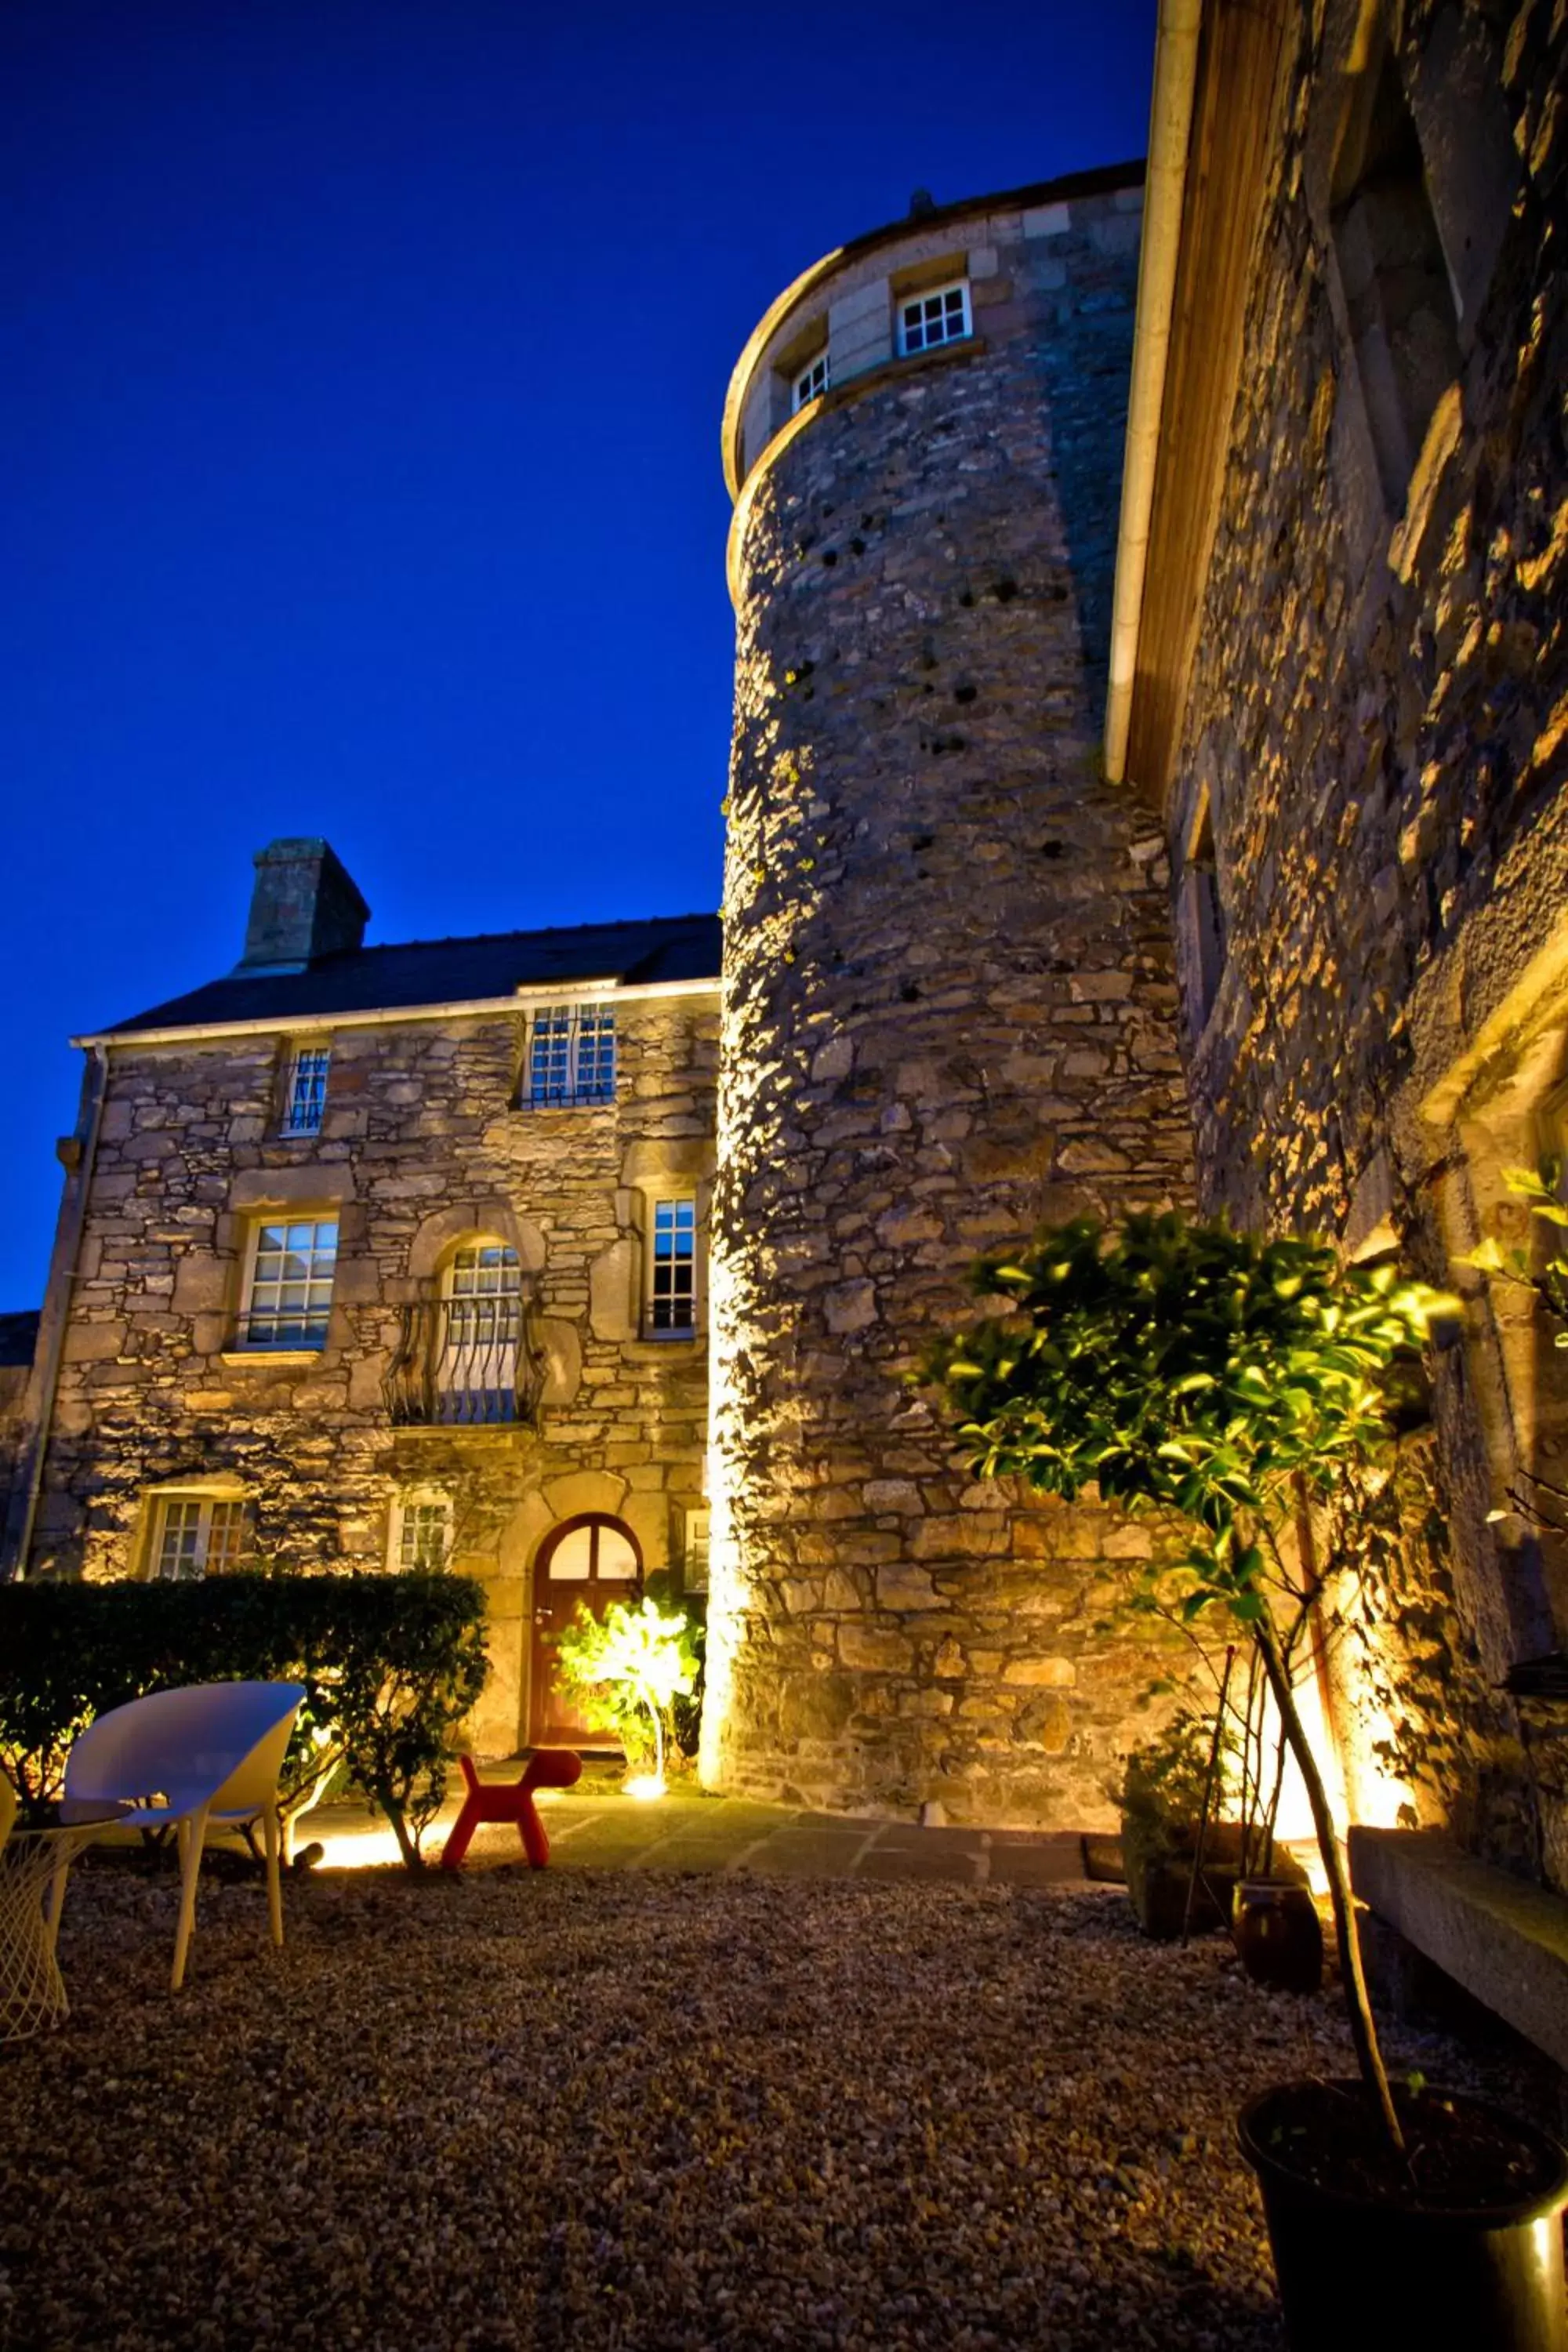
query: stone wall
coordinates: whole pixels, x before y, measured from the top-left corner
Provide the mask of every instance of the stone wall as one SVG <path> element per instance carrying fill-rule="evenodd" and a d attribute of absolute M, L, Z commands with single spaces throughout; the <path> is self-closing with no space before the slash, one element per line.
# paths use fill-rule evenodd
<path fill-rule="evenodd" d="M 955 1818 L 1078 1826 L 1106 1816 L 1103 1786 L 1152 1664 L 1146 1645 L 1098 1630 L 1127 1560 L 1149 1555 L 1149 1528 L 965 1481 L 946 1433 L 903 1381 L 923 1338 L 967 1311 L 965 1272 L 981 1249 L 1047 1220 L 1187 1198 L 1191 1153 L 1176 1039 L 1163 845 L 1152 822 L 1100 781 L 1098 721 L 1136 267 L 1138 190 L 1125 187 L 1051 205 L 925 222 L 854 265 L 862 279 L 895 285 L 905 264 L 959 247 L 972 284 L 974 340 L 861 373 L 777 438 L 748 479 L 736 519 L 737 694 L 728 847 L 720 1182 L 714 1223 L 714 1574 L 704 1771 L 723 1787 L 835 1808 L 908 1810 L 938 1803 Z"/>
<path fill-rule="evenodd" d="M 1211 1012 L 1191 888 L 1177 889 L 1201 1195 L 1247 1223 L 1330 1234 L 1355 1251 L 1397 1240 L 1423 1274 L 1451 1282 L 1454 1255 L 1489 1231 L 1522 1237 L 1500 1171 L 1561 1139 L 1568 950 L 1568 676 L 1562 614 L 1568 577 L 1568 300 L 1562 266 L 1566 125 L 1563 11 L 1409 6 L 1393 65 L 1416 130 L 1455 309 L 1456 381 L 1436 404 L 1408 480 L 1389 496 L 1390 450 L 1354 256 L 1338 214 L 1360 17 L 1335 0 L 1303 17 L 1262 225 L 1227 469 L 1169 818 L 1177 860 L 1194 845 L 1207 795 L 1227 949 Z M 1558 1516 L 1538 1478 L 1568 1486 L 1568 1388 L 1542 1325 L 1467 1275 L 1474 1300 L 1467 1345 L 1444 1356 L 1436 1379 L 1437 1516 L 1451 1559 L 1416 1561 L 1393 1639 L 1418 1622 L 1442 1625 L 1432 1682 L 1411 1705 L 1468 1691 L 1468 1762 L 1428 1796 L 1485 1844 L 1568 1885 L 1568 1805 L 1561 1735 L 1497 1696 L 1505 1669 L 1568 1636 L 1563 1546 L 1519 1499 Z"/>
<path fill-rule="evenodd" d="M 29 1572 L 119 1577 L 143 1568 L 152 1491 L 176 1483 L 230 1476 L 253 1498 L 258 1548 L 305 1568 L 380 1568 L 387 1562 L 393 1498 L 412 1486 L 444 1491 L 454 1504 L 455 1566 L 488 1584 L 496 1671 L 477 1728 L 480 1746 L 510 1753 L 526 1724 L 530 1570 L 542 1537 L 576 1512 L 614 1512 L 634 1528 L 649 1570 L 677 1557 L 685 1511 L 703 1501 L 707 1341 L 641 1339 L 643 1202 L 651 1187 L 691 1189 L 703 1223 L 711 1166 L 718 1014 L 713 998 L 695 995 L 617 1006 L 618 1099 L 605 1108 L 516 1108 L 522 1019 L 488 1015 L 339 1029 L 321 1136 L 288 1142 L 276 1136 L 283 1039 L 252 1035 L 112 1047 Z M 445 1248 L 480 1232 L 512 1241 L 535 1287 L 536 1332 L 548 1361 L 540 1429 L 394 1427 L 382 1388 L 402 1333 L 402 1309 L 427 1289 Z M 285 1208 L 339 1211 L 340 1249 L 327 1343 L 316 1358 L 276 1360 L 234 1347 L 247 1232 L 258 1217 Z"/>
<path fill-rule="evenodd" d="M 39 1318 L 36 1312 L 0 1314 L 0 1524 L 4 1524 L 14 1486 L 18 1475 L 25 1432 L 25 1409 Z"/>

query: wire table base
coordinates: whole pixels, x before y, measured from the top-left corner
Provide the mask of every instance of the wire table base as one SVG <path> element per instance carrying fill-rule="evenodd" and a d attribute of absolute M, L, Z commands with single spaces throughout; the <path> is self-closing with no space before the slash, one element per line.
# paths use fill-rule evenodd
<path fill-rule="evenodd" d="M 68 2003 L 44 1906 L 55 1871 L 92 1838 L 90 1828 L 62 1827 L 40 1831 L 17 1829 L 0 1851 L 0 2043 L 18 2041 L 61 2023 L 68 2013 Z"/>

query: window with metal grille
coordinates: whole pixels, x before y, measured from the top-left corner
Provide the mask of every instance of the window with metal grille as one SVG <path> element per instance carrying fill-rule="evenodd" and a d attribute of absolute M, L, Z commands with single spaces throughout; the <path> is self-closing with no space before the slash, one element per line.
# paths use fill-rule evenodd
<path fill-rule="evenodd" d="M 295 1051 L 290 1064 L 280 1132 L 286 1137 L 309 1136 L 320 1133 L 323 1117 L 331 1055 L 329 1046 L 314 1046 Z"/>
<path fill-rule="evenodd" d="M 502 1242 L 481 1239 L 456 1249 L 444 1272 L 435 1378 L 437 1416 L 443 1422 L 456 1423 L 502 1423 L 516 1419 L 518 1363 L 521 1331 L 521 1268 L 516 1250 Z"/>
<path fill-rule="evenodd" d="M 793 389 L 793 411 L 797 412 L 828 390 L 830 380 L 829 354 L 825 348 L 795 379 Z"/>
<path fill-rule="evenodd" d="M 533 1016 L 525 1099 L 531 1107 L 609 1103 L 615 1099 L 616 1076 L 615 1013 L 613 1008 L 595 1005 L 543 1008 Z"/>
<path fill-rule="evenodd" d="M 249 1550 L 248 1507 L 243 1498 L 218 1498 L 198 1496 L 167 1496 L 157 1499 L 152 1549 L 153 1574 L 159 1579 L 186 1580 L 239 1567 Z"/>
<path fill-rule="evenodd" d="M 451 1504 L 447 1497 L 423 1498 L 403 1499 L 398 1508 L 396 1563 L 404 1570 L 437 1570 L 445 1568 L 451 1542 Z"/>
<path fill-rule="evenodd" d="M 899 348 L 901 355 L 910 355 L 968 337 L 972 331 L 968 281 L 960 280 L 932 290 L 901 299 L 899 305 Z"/>
<path fill-rule="evenodd" d="M 282 1223 L 262 1223 L 257 1226 L 241 1335 L 243 1345 L 264 1349 L 319 1349 L 326 1342 L 339 1231 L 336 1216 Z"/>
<path fill-rule="evenodd" d="M 649 1326 L 654 1332 L 690 1333 L 696 1320 L 695 1202 L 690 1199 L 668 1199 L 654 1202 L 649 1309 Z"/>

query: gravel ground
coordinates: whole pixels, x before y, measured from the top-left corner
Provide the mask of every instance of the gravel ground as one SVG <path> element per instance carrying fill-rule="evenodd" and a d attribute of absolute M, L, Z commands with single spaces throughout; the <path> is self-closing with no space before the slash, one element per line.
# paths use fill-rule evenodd
<path fill-rule="evenodd" d="M 105 1864 L 74 1876 L 61 1948 L 74 2013 L 63 2032 L 0 2053 L 0 2346 L 43 2347 L 375 2347 L 381 2352 L 609 2352 L 609 2347 L 1023 2347 L 1277 2352 L 1281 2345 L 1257 2199 L 1232 2147 L 1240 2101 L 1268 2080 L 1350 2066 L 1336 2002 L 1261 1993 L 1215 1938 L 1178 1952 L 1140 1939 L 1121 1894 L 593 1872 L 325 1875 L 288 1887 L 289 1949 L 266 1948 L 259 1884 L 205 1881 L 187 1990 L 166 1994 L 174 1886 Z M 1500 2060 L 1464 2061 L 1448 2042 L 1396 2034 L 1390 2053 L 1436 2077 L 1521 2096 Z"/>

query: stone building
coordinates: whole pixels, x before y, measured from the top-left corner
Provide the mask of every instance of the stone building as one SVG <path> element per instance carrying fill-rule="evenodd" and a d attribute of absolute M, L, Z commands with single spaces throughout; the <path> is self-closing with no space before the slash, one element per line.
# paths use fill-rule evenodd
<path fill-rule="evenodd" d="M 528 1626 L 569 1585 L 601 1592 L 630 1561 L 701 1571 L 711 1506 L 713 1580 L 704 1772 L 715 1785 L 821 1804 L 1076 1826 L 1096 1818 L 1150 1655 L 1099 1629 L 1117 1564 L 1159 1540 L 1146 1525 L 966 1483 L 907 1370 L 981 1248 L 1048 1218 L 1176 1202 L 1405 1256 L 1438 1281 L 1479 1239 L 1524 1237 L 1502 1171 L 1568 1142 L 1568 696 L 1561 624 L 1568 552 L 1568 341 L 1562 267 L 1567 18 L 1545 1 L 1172 0 L 1162 10 L 1150 161 L 912 215 L 837 251 L 780 295 L 745 347 L 724 414 L 738 660 L 722 952 L 710 918 L 365 950 L 359 897 L 322 844 L 279 844 L 262 858 L 247 960 L 230 978 L 95 1038 L 22 1439 L 10 1544 L 29 1572 L 174 1572 L 247 1540 L 324 1561 L 446 1558 L 488 1580 L 499 1665 L 478 1743 L 497 1750 L 553 1726 Z M 1323 1684 L 1352 1816 L 1446 1816 L 1475 1843 L 1568 1887 L 1565 1736 L 1531 1663 L 1568 1647 L 1568 1354 L 1507 1286 L 1466 1274 L 1475 1305 L 1401 1467 L 1424 1506 L 1372 1682 L 1326 1660 Z M 1436 1782 L 1403 1779 L 1385 1751 L 1439 1717 L 1447 1734 Z"/>
<path fill-rule="evenodd" d="M 571 1732 L 540 1636 L 583 1599 L 626 1593 L 638 1570 L 702 1575 L 706 1394 L 705 1241 L 712 1164 L 720 930 L 710 915 L 365 949 L 363 901 L 324 842 L 291 839 L 260 853 L 243 962 L 228 976 L 89 1038 L 82 1119 L 66 1151 L 68 1175 L 10 1524 L 11 1554 L 31 1574 L 188 1576 L 259 1554 L 317 1566 L 450 1565 L 482 1579 L 489 1608 L 493 1672 L 473 1737 L 489 1753 Z"/>
<path fill-rule="evenodd" d="M 26 1394 L 31 1365 L 36 1352 L 39 1318 L 36 1311 L 0 1314 L 0 1511 L 5 1507 L 14 1482 L 17 1457 L 25 1442 Z"/>
<path fill-rule="evenodd" d="M 715 1559 L 704 1769 L 723 1785 L 826 1805 L 941 1806 L 955 1818 L 1075 1822 L 1104 1811 L 1104 1784 L 1150 1659 L 1103 1631 L 1106 1554 L 1148 1553 L 1151 1532 L 1094 1507 L 1070 1509 L 955 1473 L 950 1438 L 905 1381 L 923 1339 L 963 1307 L 965 1272 L 980 1250 L 1044 1220 L 1187 1200 L 1192 1150 L 1178 1046 L 1164 843 L 1157 821 L 1099 773 L 1120 465 L 1133 318 L 1143 168 L 1137 164 L 917 215 L 847 247 L 792 285 L 752 334 L 731 383 L 725 421 L 738 675 L 725 890 L 725 992 L 713 1243 Z"/>
<path fill-rule="evenodd" d="M 1431 1429 L 1405 1450 L 1423 1530 L 1385 1633 L 1383 1704 L 1347 1666 L 1333 1696 L 1352 1818 L 1387 1821 L 1397 1804 L 1455 1822 L 1470 1841 L 1568 1889 L 1568 1711 L 1539 1696 L 1555 1678 L 1534 1664 L 1568 1647 L 1568 1360 L 1526 1293 L 1454 1265 L 1480 1239 L 1524 1244 L 1529 1223 L 1502 1171 L 1564 1150 L 1568 1076 L 1568 295 L 1563 270 L 1568 22 L 1560 8 L 1329 1 L 1311 11 L 1206 5 L 1161 56 L 1146 246 L 1121 530 L 1107 765 L 1162 822 L 1169 849 L 1200 1199 L 1253 1226 L 1327 1233 L 1352 1256 L 1397 1248 L 1424 1275 L 1470 1292 L 1464 1340 L 1436 1363 Z M 1436 1785 L 1403 1771 L 1435 1726 L 1445 1759 Z"/>

